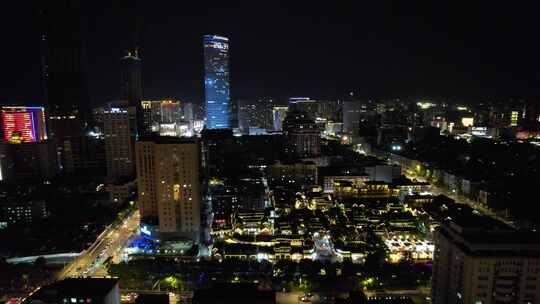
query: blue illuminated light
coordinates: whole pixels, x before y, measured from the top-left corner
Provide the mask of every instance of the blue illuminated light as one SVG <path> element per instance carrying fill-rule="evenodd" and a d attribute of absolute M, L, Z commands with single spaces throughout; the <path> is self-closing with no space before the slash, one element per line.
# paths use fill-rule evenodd
<path fill-rule="evenodd" d="M 204 44 L 205 76 L 206 125 L 208 129 L 226 129 L 230 128 L 230 108 L 229 85 L 228 53 L 229 45 L 228 38 L 214 35 L 205 35 L 203 40 Z"/>
<path fill-rule="evenodd" d="M 151 232 L 148 228 L 147 226 L 141 226 L 140 231 L 143 234 L 149 236 L 151 236 Z"/>
<path fill-rule="evenodd" d="M 35 142 L 36 139 L 35 116 L 34 112 L 30 112 L 31 116 L 31 120 L 32 134 L 32 140 L 34 140 Z"/>

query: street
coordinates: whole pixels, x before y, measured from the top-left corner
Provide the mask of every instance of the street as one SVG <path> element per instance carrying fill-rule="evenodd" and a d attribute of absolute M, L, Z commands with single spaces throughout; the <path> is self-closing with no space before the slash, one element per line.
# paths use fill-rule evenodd
<path fill-rule="evenodd" d="M 512 227 L 515 227 L 515 224 L 509 219 L 501 216 L 497 214 L 483 205 L 478 202 L 471 200 L 466 197 L 458 195 L 448 190 L 442 188 L 430 183 L 431 190 L 429 191 L 434 195 L 444 195 L 452 199 L 457 203 L 465 204 L 474 209 L 487 216 L 491 217 L 500 221 Z M 406 177 L 412 180 L 416 180 L 422 182 L 430 182 L 422 177 L 417 175 L 415 171 L 407 168 L 403 166 L 403 172 Z"/>
<path fill-rule="evenodd" d="M 85 250 L 82 254 L 67 265 L 58 273 L 57 278 L 59 280 L 69 277 L 102 277 L 107 276 L 107 271 L 104 262 L 110 258 L 112 262 L 116 263 L 120 262 L 122 252 L 127 242 L 133 235 L 137 233 L 139 225 L 140 217 L 139 211 L 137 210 L 129 214 L 121 223 L 114 226 L 110 226 L 106 229 L 103 232 L 89 248 Z"/>

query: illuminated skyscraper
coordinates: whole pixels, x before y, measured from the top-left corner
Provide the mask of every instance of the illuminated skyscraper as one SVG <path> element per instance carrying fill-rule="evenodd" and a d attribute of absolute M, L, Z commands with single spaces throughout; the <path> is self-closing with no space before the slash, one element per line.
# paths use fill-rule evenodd
<path fill-rule="evenodd" d="M 40 142 L 47 139 L 44 108 L 42 107 L 10 106 L 3 106 L 1 112 L 2 124 L 3 140 L 6 142 L 17 143 Z"/>
<path fill-rule="evenodd" d="M 205 74 L 205 90 L 206 112 L 206 127 L 209 129 L 227 129 L 231 127 L 230 120 L 230 112 L 229 79 L 228 56 L 229 42 L 228 38 L 214 35 L 205 35 L 203 40 L 204 46 Z"/>

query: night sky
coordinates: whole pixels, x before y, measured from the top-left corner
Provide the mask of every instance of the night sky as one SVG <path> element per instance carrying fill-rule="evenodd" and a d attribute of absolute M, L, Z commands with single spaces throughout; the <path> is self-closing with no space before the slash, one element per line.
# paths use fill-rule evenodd
<path fill-rule="evenodd" d="M 202 34 L 219 34 L 231 39 L 231 92 L 233 99 L 270 96 L 284 98 L 297 95 L 326 98 L 340 98 L 352 90 L 360 97 L 409 97 L 438 96 L 459 97 L 474 101 L 478 97 L 532 96 L 540 94 L 540 56 L 538 14 L 538 6 L 518 6 L 523 2 L 461 1 L 396 1 L 324 1 L 325 5 L 319 5 L 314 1 L 284 1 L 280 3 L 261 1 L 196 1 L 199 5 L 187 4 L 194 1 L 83 1 L 83 21 L 87 48 L 89 89 L 92 103 L 97 106 L 120 96 L 119 58 L 136 37 L 141 48 L 145 99 L 171 97 L 199 103 L 203 97 Z M 35 20 L 36 13 L 31 1 L 9 1 L 0 9 L 0 26 L 2 33 L 0 102 L 39 102 L 42 98 L 40 74 L 39 26 Z"/>

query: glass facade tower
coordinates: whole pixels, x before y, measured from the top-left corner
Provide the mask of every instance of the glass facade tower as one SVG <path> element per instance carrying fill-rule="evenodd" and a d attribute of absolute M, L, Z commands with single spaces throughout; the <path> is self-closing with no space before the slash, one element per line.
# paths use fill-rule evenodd
<path fill-rule="evenodd" d="M 214 35 L 205 35 L 203 40 L 204 44 L 205 76 L 206 129 L 230 129 L 230 111 L 229 80 L 228 57 L 229 42 L 228 38 Z"/>

